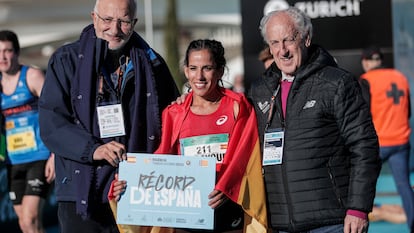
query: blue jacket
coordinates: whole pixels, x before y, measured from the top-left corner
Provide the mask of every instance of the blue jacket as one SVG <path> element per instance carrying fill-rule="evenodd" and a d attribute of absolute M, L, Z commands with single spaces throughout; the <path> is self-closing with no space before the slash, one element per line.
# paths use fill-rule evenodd
<path fill-rule="evenodd" d="M 97 121 L 96 110 L 98 95 L 98 75 L 102 70 L 102 64 L 107 53 L 107 42 L 96 37 L 93 25 L 89 25 L 83 31 L 79 40 L 58 49 L 50 59 L 46 75 L 46 79 L 39 102 L 39 117 L 42 139 L 48 148 L 56 154 L 56 196 L 58 201 L 76 202 L 78 213 L 85 217 L 93 212 L 93 203 L 106 203 L 108 189 L 117 169 L 105 161 L 93 161 L 93 153 L 97 147 L 109 141 L 114 140 L 124 143 L 128 152 L 143 152 L 152 153 L 159 145 L 161 130 L 160 112 L 180 94 L 164 60 L 148 46 L 146 42 L 134 32 L 127 45 L 134 69 L 128 74 L 120 97 L 124 115 L 126 135 L 121 137 L 101 139 L 99 133 Z"/>

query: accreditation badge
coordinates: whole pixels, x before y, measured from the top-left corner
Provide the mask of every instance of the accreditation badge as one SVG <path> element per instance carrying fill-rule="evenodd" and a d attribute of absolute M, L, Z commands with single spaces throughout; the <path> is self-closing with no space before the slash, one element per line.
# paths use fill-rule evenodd
<path fill-rule="evenodd" d="M 263 166 L 272 165 L 282 164 L 283 154 L 284 137 L 284 133 L 283 129 L 272 129 L 265 132 L 264 137 L 263 162 Z"/>
<path fill-rule="evenodd" d="M 101 138 L 106 138 L 110 137 L 123 136 L 125 135 L 125 128 L 124 124 L 123 113 L 121 104 L 115 104 L 111 105 L 99 106 L 97 108 L 98 122 L 100 133 Z"/>

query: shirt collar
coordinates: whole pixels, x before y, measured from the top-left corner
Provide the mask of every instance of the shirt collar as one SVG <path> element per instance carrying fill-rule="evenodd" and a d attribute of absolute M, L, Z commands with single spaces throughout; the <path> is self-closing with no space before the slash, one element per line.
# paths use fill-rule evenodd
<path fill-rule="evenodd" d="M 293 82 L 293 81 L 295 77 L 296 76 L 291 76 L 286 74 L 282 72 L 281 71 L 282 75 L 282 81 L 284 81 Z"/>

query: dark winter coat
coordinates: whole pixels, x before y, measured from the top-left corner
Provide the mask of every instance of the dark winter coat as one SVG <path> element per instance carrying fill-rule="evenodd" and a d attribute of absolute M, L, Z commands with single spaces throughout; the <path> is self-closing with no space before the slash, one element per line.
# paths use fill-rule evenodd
<path fill-rule="evenodd" d="M 115 140 L 124 144 L 128 152 L 153 152 L 159 146 L 161 130 L 161 112 L 171 101 L 175 100 L 179 93 L 167 66 L 162 58 L 151 49 L 139 35 L 134 32 L 127 45 L 133 68 L 127 75 L 121 97 L 117 97 L 116 93 L 110 92 L 108 99 L 118 99 L 122 105 L 126 135 L 110 138 L 101 139 L 98 128 L 96 110 L 98 97 L 98 76 L 102 71 L 103 62 L 107 53 L 107 42 L 96 37 L 93 25 L 89 25 L 83 31 L 79 40 L 58 49 L 50 59 L 45 81 L 39 103 L 39 115 L 42 139 L 48 148 L 56 154 L 55 160 L 56 168 L 56 196 L 58 201 L 76 202 L 78 213 L 85 217 L 92 212 L 94 203 L 108 203 L 107 194 L 116 169 L 105 161 L 93 161 L 93 153 L 97 147 L 111 140 Z"/>
<path fill-rule="evenodd" d="M 273 117 L 270 123 L 269 129 L 284 128 L 283 164 L 279 165 L 264 166 L 264 172 L 270 221 L 270 225 L 273 229 L 295 232 L 303 231 L 327 225 L 342 224 L 348 209 L 358 210 L 367 213 L 371 211 L 375 194 L 376 182 L 380 169 L 381 163 L 379 157 L 378 141 L 367 104 L 363 100 L 357 79 L 347 72 L 338 68 L 333 58 L 324 50 L 317 46 L 312 46 L 309 50 L 309 58 L 297 71 L 287 99 L 286 118 L 282 116 L 280 90 L 276 98 Z M 281 73 L 274 62 L 271 67 L 265 72 L 262 78 L 253 83 L 247 95 L 255 106 L 262 143 L 269 112 L 270 100 L 281 80 Z"/>

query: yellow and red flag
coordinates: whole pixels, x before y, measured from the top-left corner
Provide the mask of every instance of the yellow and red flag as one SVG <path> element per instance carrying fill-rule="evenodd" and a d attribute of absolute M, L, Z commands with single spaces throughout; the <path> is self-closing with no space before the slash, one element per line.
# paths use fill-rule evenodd
<path fill-rule="evenodd" d="M 262 174 L 262 163 L 257 125 L 256 116 L 253 108 L 243 95 L 238 101 L 240 109 L 235 126 L 230 136 L 227 151 L 223 163 L 227 166 L 222 166 L 219 174 L 218 181 L 216 185 L 216 189 L 224 193 L 232 200 L 240 205 L 244 210 L 247 215 L 245 215 L 245 232 L 252 233 L 267 232 L 267 214 L 264 181 Z"/>

